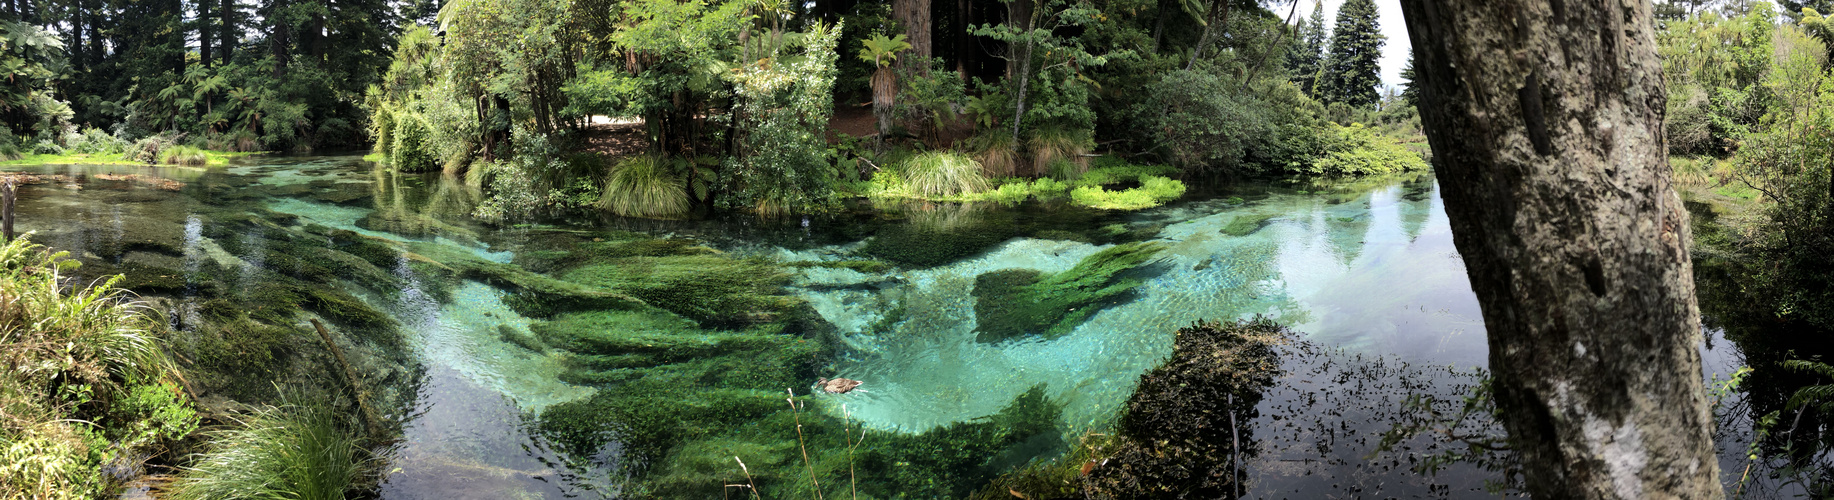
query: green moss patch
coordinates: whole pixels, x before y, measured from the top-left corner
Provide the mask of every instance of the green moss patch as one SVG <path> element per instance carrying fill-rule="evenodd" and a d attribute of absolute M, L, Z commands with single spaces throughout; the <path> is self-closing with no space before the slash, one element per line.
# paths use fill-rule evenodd
<path fill-rule="evenodd" d="M 1131 290 L 1144 283 L 1141 279 L 1127 276 L 1134 270 L 1151 262 L 1164 245 L 1158 243 L 1143 242 L 1117 245 L 1085 258 L 1073 268 L 1062 273 L 1045 274 L 1029 270 L 1009 270 L 990 272 L 977 277 L 973 294 L 976 298 L 977 341 L 988 343 L 1003 341 L 1027 335 L 1036 335 L 1052 338 L 1066 334 L 1099 310 L 1128 301 Z"/>
<path fill-rule="evenodd" d="M 848 269 L 867 274 L 881 274 L 892 270 L 894 266 L 888 263 L 874 260 L 839 260 L 835 261 L 801 261 L 786 263 L 787 267 L 806 268 L 814 267 L 819 268 Z"/>
<path fill-rule="evenodd" d="M 773 322 L 796 307 L 797 299 L 782 294 L 782 286 L 788 282 L 788 275 L 771 262 L 755 258 L 737 259 L 719 255 L 657 257 L 641 256 L 601 260 L 562 273 L 563 280 L 628 294 L 661 308 L 714 327 L 734 327 Z"/>

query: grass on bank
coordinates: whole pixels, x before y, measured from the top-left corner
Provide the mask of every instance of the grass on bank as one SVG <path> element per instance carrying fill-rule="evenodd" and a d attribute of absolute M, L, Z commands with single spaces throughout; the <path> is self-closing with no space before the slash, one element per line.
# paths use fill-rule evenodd
<path fill-rule="evenodd" d="M 69 499 L 107 497 L 144 461 L 190 433 L 197 425 L 196 413 L 176 379 L 176 372 L 159 346 L 156 333 L 164 325 L 116 287 L 120 276 L 90 285 L 68 283 L 66 273 L 79 264 L 31 243 L 29 234 L 0 246 L 0 366 L 10 367 L 0 373 L 0 499 Z"/>
<path fill-rule="evenodd" d="M 231 159 L 262 154 L 255 152 L 231 152 L 207 150 L 186 146 L 177 146 L 172 153 L 162 154 L 160 162 L 152 163 L 127 158 L 121 153 L 104 153 L 94 154 L 72 153 L 50 154 L 28 154 L 12 160 L 0 161 L 0 165 L 39 165 L 43 164 L 66 165 L 100 164 L 105 165 L 149 165 L 195 167 L 216 167 L 227 166 Z"/>
<path fill-rule="evenodd" d="M 302 403 L 258 409 L 235 428 L 211 433 L 213 449 L 199 457 L 197 462 L 174 483 L 169 498 L 176 500 L 262 499 L 337 500 L 347 498 L 346 493 L 365 483 L 372 471 L 370 453 L 361 444 L 348 417 L 337 412 L 328 401 L 313 400 Z"/>
<path fill-rule="evenodd" d="M 877 199 L 912 199 L 940 202 L 970 202 L 991 201 L 1009 205 L 1032 199 L 1047 200 L 1068 197 L 1072 204 L 1100 209 L 1137 210 L 1158 206 L 1182 196 L 1187 189 L 1183 182 L 1167 177 L 1179 173 L 1175 167 L 1164 165 L 1138 165 L 1114 158 L 1098 158 L 1086 172 L 1077 174 L 1074 169 L 1063 169 L 1062 176 L 986 178 L 986 167 L 969 155 L 947 152 L 925 152 L 887 162 L 890 168 L 869 180 L 851 186 L 855 194 Z M 1119 189 L 1123 184 L 1136 186 Z"/>

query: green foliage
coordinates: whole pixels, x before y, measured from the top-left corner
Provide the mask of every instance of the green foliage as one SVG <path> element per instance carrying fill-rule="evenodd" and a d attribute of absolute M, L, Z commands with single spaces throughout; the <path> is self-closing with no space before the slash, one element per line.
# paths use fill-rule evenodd
<path fill-rule="evenodd" d="M 1363 175 L 1426 170 L 1429 166 L 1420 155 L 1408 150 L 1393 139 L 1376 133 L 1360 124 L 1354 124 L 1349 127 L 1335 127 L 1337 136 L 1324 156 L 1313 162 L 1310 167 L 1301 171 L 1325 175 Z"/>
<path fill-rule="evenodd" d="M 832 91 L 836 73 L 836 45 L 840 31 L 835 27 L 817 25 L 801 37 L 804 45 L 801 54 L 777 54 L 775 63 L 747 65 L 731 75 L 734 86 L 735 148 L 719 178 L 725 192 L 719 202 L 727 208 L 743 208 L 768 214 L 826 208 L 831 202 L 835 172 L 828 160 L 824 130 L 833 111 Z"/>
<path fill-rule="evenodd" d="M 1144 132 L 1144 140 L 1156 145 L 1165 160 L 1187 171 L 1251 172 L 1292 170 L 1304 165 L 1321 152 L 1321 107 L 1301 94 L 1296 86 L 1285 82 L 1258 82 L 1248 86 L 1249 92 L 1241 92 L 1241 83 L 1216 66 L 1201 62 L 1191 70 L 1174 71 L 1166 74 L 1146 89 L 1148 96 L 1131 111 Z"/>
<path fill-rule="evenodd" d="M 619 215 L 642 217 L 673 217 L 685 214 L 689 207 L 689 199 L 684 183 L 670 173 L 668 160 L 654 155 L 644 155 L 624 159 L 616 164 L 607 178 L 602 196 L 597 202 L 599 208 Z"/>
<path fill-rule="evenodd" d="M 921 196 L 948 196 L 986 191 L 990 186 L 987 180 L 982 174 L 981 165 L 964 154 L 932 151 L 920 153 L 905 160 L 899 168 L 908 188 Z"/>
<path fill-rule="evenodd" d="M 439 169 L 429 139 L 430 131 L 425 120 L 421 116 L 411 113 L 405 113 L 393 117 L 394 129 L 388 136 L 393 141 L 387 149 L 391 166 L 398 172 L 425 172 Z"/>
<path fill-rule="evenodd" d="M 1117 210 L 1138 210 L 1154 207 L 1183 196 L 1187 188 L 1181 181 L 1155 176 L 1143 176 L 1140 187 L 1114 191 L 1107 190 L 1097 185 L 1084 185 L 1071 191 L 1071 200 L 1079 205 L 1102 209 Z"/>
<path fill-rule="evenodd" d="M 1096 312 L 1129 300 L 1128 294 L 1144 281 L 1132 276 L 1136 269 L 1151 263 L 1164 246 L 1158 243 L 1142 242 L 1112 246 L 1084 259 L 1071 269 L 1060 273 L 1044 274 L 1036 271 L 1015 269 L 990 272 L 977 277 L 973 293 L 976 297 L 977 341 L 987 343 L 1001 342 L 1029 335 L 1054 338 L 1068 333 Z"/>
<path fill-rule="evenodd" d="M 70 153 L 96 155 L 121 154 L 130 144 L 99 129 L 93 128 L 86 128 L 80 133 L 70 133 L 65 135 L 64 142 L 65 150 Z"/>
<path fill-rule="evenodd" d="M 1737 244 L 1754 258 L 1748 284 L 1741 285 L 1780 317 L 1804 321 L 1823 329 L 1834 325 L 1834 265 L 1820 250 L 1834 244 L 1834 197 L 1834 189 L 1834 168 L 1826 159 L 1834 153 L 1834 78 L 1816 69 L 1799 72 L 1778 72 L 1795 77 L 1772 82 L 1788 106 L 1766 118 L 1764 132 L 1746 135 L 1743 146 L 1733 160 L 1732 173 L 1739 182 L 1758 191 L 1768 203 L 1762 208 L 1764 219 Z M 1815 66 L 1809 54 L 1800 54 L 1809 63 L 1802 66 Z"/>
<path fill-rule="evenodd" d="M 1379 61 L 1385 38 L 1377 24 L 1378 13 L 1373 0 L 1347 0 L 1338 10 L 1329 50 L 1318 85 L 1322 102 L 1344 103 L 1357 108 L 1371 107 L 1379 98 L 1375 87 L 1381 83 Z"/>
<path fill-rule="evenodd" d="M 862 41 L 862 47 L 856 57 L 860 60 L 871 63 L 878 67 L 887 67 L 896 61 L 898 53 L 911 48 L 904 34 L 899 34 L 889 38 L 882 33 L 878 33 L 871 38 Z"/>
<path fill-rule="evenodd" d="M 1323 69 L 1327 31 L 1324 25 L 1322 2 L 1315 4 L 1309 19 L 1301 19 L 1294 29 L 1293 48 L 1288 51 L 1286 62 L 1294 84 L 1305 94 L 1316 97 L 1316 85 Z"/>
<path fill-rule="evenodd" d="M 355 435 L 349 413 L 337 412 L 328 401 L 313 400 L 306 402 L 258 409 L 235 428 L 213 432 L 211 450 L 198 457 L 196 463 L 172 484 L 171 497 L 178 500 L 295 498 L 305 500 L 334 500 L 347 498 L 346 494 L 369 476 L 372 458 Z"/>
<path fill-rule="evenodd" d="M 188 434 L 197 423 L 187 400 L 163 380 L 174 372 L 154 333 L 163 325 L 114 287 L 123 279 L 119 275 L 84 288 L 70 288 L 66 273 L 78 267 L 76 262 L 32 244 L 28 233 L 0 246 L 0 365 L 13 367 L 0 374 L 0 498 L 87 498 L 109 494 L 117 479 L 103 473 L 103 466 L 118 454 L 151 453 Z"/>
<path fill-rule="evenodd" d="M 206 152 L 201 149 L 190 146 L 181 145 L 168 148 L 160 153 L 161 158 L 160 163 L 172 165 L 189 166 L 205 166 L 209 164 L 209 158 Z"/>
<path fill-rule="evenodd" d="M 61 133 L 69 120 L 69 106 L 52 98 L 54 83 L 63 78 L 68 66 L 64 59 L 64 43 L 52 33 L 27 23 L 5 20 L 0 22 L 0 104 L 0 124 L 12 130 L 33 131 L 38 134 Z"/>

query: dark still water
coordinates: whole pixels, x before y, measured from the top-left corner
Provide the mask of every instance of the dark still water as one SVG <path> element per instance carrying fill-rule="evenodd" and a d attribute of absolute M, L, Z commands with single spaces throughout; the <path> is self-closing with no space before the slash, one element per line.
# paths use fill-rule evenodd
<path fill-rule="evenodd" d="M 136 291 L 168 300 L 175 312 L 215 294 L 246 294 L 287 265 L 272 249 L 306 244 L 337 247 L 343 230 L 400 248 L 398 265 L 378 266 L 387 276 L 322 285 L 346 291 L 394 320 L 417 367 L 399 400 L 404 440 L 388 452 L 383 498 L 711 498 L 752 472 L 766 498 L 788 495 L 801 469 L 795 423 L 868 435 L 858 449 L 902 457 L 853 480 L 861 485 L 935 477 L 976 484 L 1026 461 L 1053 458 L 1084 433 L 1106 430 L 1141 375 L 1170 355 L 1174 331 L 1195 321 L 1270 316 L 1293 328 L 1301 341 L 1282 349 L 1282 374 L 1253 414 L 1241 414 L 1248 498 L 1487 498 L 1506 493 L 1507 454 L 1488 454 L 1422 475 L 1422 464 L 1462 447 L 1423 434 L 1376 454 L 1383 431 L 1426 413 L 1409 396 L 1433 396 L 1451 413 L 1480 380 L 1486 357 L 1484 327 L 1431 174 L 1331 183 L 1251 185 L 1138 213 L 1105 213 L 1037 201 L 1015 207 L 915 204 L 864 206 L 830 216 L 776 222 L 740 217 L 706 221 L 598 220 L 492 227 L 467 217 L 479 194 L 454 178 L 396 175 L 356 157 L 276 157 L 211 171 L 102 166 L 13 167 L 7 170 L 47 176 L 20 192 L 19 226 L 41 242 L 89 262 L 88 272 L 173 275 L 177 281 Z M 591 286 L 594 276 L 566 265 L 606 239 L 629 238 L 630 232 L 706 243 L 705 266 L 793 264 L 780 296 L 804 301 L 825 327 L 816 372 L 867 381 L 863 392 L 811 399 L 792 414 L 782 389 L 806 395 L 813 380 L 769 392 L 714 378 L 773 362 L 770 353 L 657 361 L 528 346 L 519 332 L 549 332 L 563 319 L 601 313 L 600 332 L 661 328 L 713 351 L 750 342 L 728 325 L 653 326 L 621 312 L 576 311 L 550 318 L 516 306 L 518 287 L 472 274 L 425 273 L 457 262 Z M 1128 300 L 1101 309 L 1061 336 L 977 342 L 976 279 L 995 270 L 1057 273 L 1122 240 L 1159 242 L 1166 246 Z M 922 442 L 1000 412 L 1036 388 L 1061 409 L 1041 434 L 1012 442 L 972 466 L 942 470 Z M 674 383 L 643 398 L 671 398 L 691 409 L 666 436 L 635 435 L 630 379 L 605 378 L 611 372 Z M 844 448 L 815 449 L 828 495 L 849 483 Z M 1707 355 L 1707 374 L 1730 374 L 1743 358 L 1714 331 Z M 565 428 L 543 423 L 548 410 L 604 400 L 607 413 L 571 412 Z M 1729 485 L 1745 470 L 1744 443 L 1721 444 Z M 1732 427 L 1721 439 L 1749 441 L 1749 416 L 1722 410 Z M 1501 435 L 1481 413 L 1458 428 L 1471 436 Z M 868 256 L 906 255 L 897 266 L 838 265 Z M 575 369 L 585 365 L 617 367 L 587 378 Z M 692 284 L 699 268 L 670 269 Z M 597 425 L 598 439 L 567 434 Z M 1788 485 L 1768 484 L 1762 491 L 1787 496 Z M 955 497 L 968 491 L 959 486 L 934 490 Z M 635 260 L 599 272 L 623 272 Z"/>

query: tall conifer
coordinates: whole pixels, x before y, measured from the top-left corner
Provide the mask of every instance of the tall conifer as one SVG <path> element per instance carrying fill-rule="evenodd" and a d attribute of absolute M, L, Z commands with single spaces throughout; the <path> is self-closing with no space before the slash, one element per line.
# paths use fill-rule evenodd
<path fill-rule="evenodd" d="M 1324 53 L 1326 37 L 1322 2 L 1315 2 L 1315 6 L 1309 21 L 1302 18 L 1295 28 L 1296 37 L 1293 50 L 1289 51 L 1287 63 L 1293 81 L 1307 94 L 1316 97 L 1316 85 Z"/>
<path fill-rule="evenodd" d="M 1375 87 L 1380 84 L 1379 61 L 1385 38 L 1379 31 L 1377 10 L 1373 0 L 1348 0 L 1339 8 L 1321 81 L 1320 97 L 1327 102 L 1340 102 L 1356 107 L 1367 107 L 1377 103 L 1379 96 Z"/>

